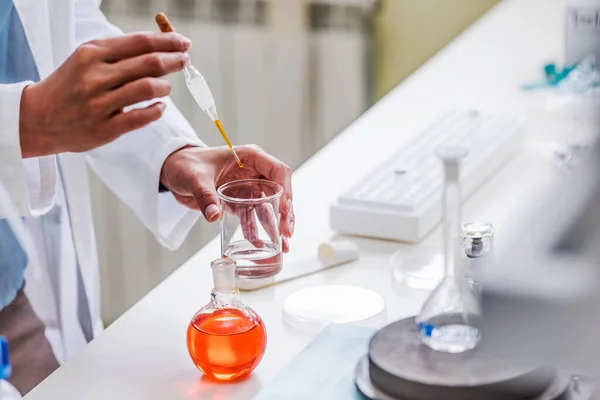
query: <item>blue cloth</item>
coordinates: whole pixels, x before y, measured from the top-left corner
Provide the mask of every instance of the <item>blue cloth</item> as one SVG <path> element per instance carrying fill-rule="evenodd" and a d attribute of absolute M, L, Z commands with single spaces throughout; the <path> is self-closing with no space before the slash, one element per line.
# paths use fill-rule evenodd
<path fill-rule="evenodd" d="M 0 0 L 0 84 L 14 83 L 24 81 L 39 81 L 39 75 L 19 16 L 13 4 L 12 0 Z"/>
<path fill-rule="evenodd" d="M 39 75 L 18 14 L 11 0 L 0 0 L 0 84 L 14 83 L 24 81 L 39 81 Z M 6 220 L 0 220 L 0 310 L 14 300 L 16 294 L 23 284 L 24 278 L 24 271 L 27 264 L 27 257 L 13 233 L 11 228 Z"/>
<path fill-rule="evenodd" d="M 362 357 L 367 354 L 369 342 L 375 331 L 371 329 L 353 326 L 339 325 L 330 325 L 323 330 L 294 360 L 284 367 L 283 371 L 257 394 L 252 400 L 346 400 L 359 400 L 364 399 L 356 388 L 354 382 L 354 375 L 357 364 Z"/>
<path fill-rule="evenodd" d="M 13 301 L 18 291 L 24 283 L 24 270 L 27 264 L 28 260 L 25 252 L 19 243 L 12 230 L 7 220 L 2 219 L 0 222 L 0 310 Z"/>

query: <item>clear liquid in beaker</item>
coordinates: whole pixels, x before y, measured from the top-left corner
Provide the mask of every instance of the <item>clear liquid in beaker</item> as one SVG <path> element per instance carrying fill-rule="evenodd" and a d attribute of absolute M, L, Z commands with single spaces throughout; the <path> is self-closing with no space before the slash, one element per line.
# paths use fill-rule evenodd
<path fill-rule="evenodd" d="M 222 256 L 233 259 L 236 263 L 236 277 L 243 279 L 257 279 L 269 277 L 275 275 L 281 271 L 282 265 L 282 254 L 279 246 L 269 242 L 263 242 L 261 247 L 257 247 L 245 240 L 230 243 L 224 250 Z"/>

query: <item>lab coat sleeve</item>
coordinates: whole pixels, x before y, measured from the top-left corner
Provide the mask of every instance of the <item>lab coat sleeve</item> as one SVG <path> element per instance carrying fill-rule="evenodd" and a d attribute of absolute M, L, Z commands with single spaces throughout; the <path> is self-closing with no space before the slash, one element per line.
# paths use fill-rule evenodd
<path fill-rule="evenodd" d="M 161 119 L 143 128 L 126 134 L 115 141 L 87 153 L 87 161 L 98 176 L 121 200 L 129 206 L 163 246 L 172 249 L 178 249 L 200 214 L 179 204 L 171 193 L 158 193 L 160 171 L 165 160 L 171 153 L 187 145 L 203 145 L 188 122 L 181 114 L 169 98 L 162 98 L 167 106 Z M 109 23 L 99 8 L 99 1 L 91 0 L 77 0 L 75 9 L 76 17 L 76 40 L 78 44 L 91 40 L 121 35 L 122 31 Z"/>
<path fill-rule="evenodd" d="M 21 149 L 19 127 L 21 95 L 24 88 L 34 82 L 27 81 L 11 84 L 0 84 L 0 181 L 15 207 L 9 207 L 4 204 L 0 205 L 0 218 L 7 218 L 16 211 L 21 216 L 37 216 L 47 213 L 53 205 L 56 195 L 57 173 L 55 156 L 49 156 L 23 159 Z"/>

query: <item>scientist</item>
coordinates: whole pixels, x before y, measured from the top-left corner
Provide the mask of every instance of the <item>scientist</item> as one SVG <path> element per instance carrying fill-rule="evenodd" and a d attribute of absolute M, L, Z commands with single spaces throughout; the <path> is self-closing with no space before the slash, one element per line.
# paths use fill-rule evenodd
<path fill-rule="evenodd" d="M 281 230 L 285 250 L 294 227 L 290 168 L 254 146 L 241 146 L 237 151 L 244 165 L 243 170 L 238 168 L 226 147 L 208 148 L 201 143 L 191 127 L 168 98 L 171 88 L 163 76 L 182 69 L 188 58 L 189 40 L 175 33 L 145 33 L 126 35 L 108 22 L 99 8 L 100 0 L 0 0 L 0 180 L 30 232 L 35 251 L 24 258 L 4 219 L 10 217 L 8 206 L 0 210 L 0 259 L 0 334 L 8 337 L 14 369 L 13 382 L 22 393 L 26 393 L 101 331 L 98 264 L 86 170 L 88 165 L 117 196 L 131 208 L 162 245 L 174 250 L 180 245 L 201 212 L 209 222 L 216 221 L 221 213 L 215 188 L 227 181 L 248 177 L 263 177 L 280 183 L 284 188 L 281 204 Z"/>

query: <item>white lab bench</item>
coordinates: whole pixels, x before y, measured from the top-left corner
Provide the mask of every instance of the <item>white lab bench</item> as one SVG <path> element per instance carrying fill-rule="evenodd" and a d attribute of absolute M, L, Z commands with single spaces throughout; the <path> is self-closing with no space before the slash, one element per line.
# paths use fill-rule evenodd
<path fill-rule="evenodd" d="M 60 368 L 27 396 L 26 400 L 135 399 L 248 399 L 269 383 L 317 334 L 302 332 L 285 325 L 282 319 L 282 303 L 288 295 L 301 288 L 316 284 L 331 283 L 352 284 L 370 288 L 382 294 L 387 300 L 388 322 L 417 314 L 428 293 L 407 288 L 393 281 L 390 256 L 397 250 L 408 245 L 393 242 L 353 238 L 360 246 L 360 259 L 353 263 L 258 291 L 242 293 L 242 298 L 262 316 L 268 329 L 268 347 L 262 362 L 248 380 L 239 383 L 218 385 L 202 378 L 187 354 L 185 339 L 187 325 L 194 313 L 208 301 L 212 283 L 209 262 L 220 255 L 220 245 L 217 237 L 126 313 L 74 358 Z M 521 92 L 521 85 L 541 78 L 543 65 L 549 61 L 560 61 L 563 53 L 563 0 L 506 0 L 501 3 L 372 108 L 294 173 L 293 183 L 295 198 L 296 232 L 284 262 L 299 259 L 315 253 L 319 243 L 336 235 L 328 227 L 328 207 L 338 194 L 422 128 L 442 110 L 458 106 L 501 112 L 522 112 L 529 109 L 535 95 Z M 501 171 L 466 202 L 463 214 L 464 219 L 480 219 L 494 223 L 497 230 L 497 241 L 502 242 L 503 227 L 521 211 L 526 211 L 531 192 L 555 172 L 553 164 L 527 146 Z M 529 140 L 571 140 L 560 136 L 560 131 L 533 124 L 529 128 Z M 439 229 L 419 245 L 440 243 Z"/>

